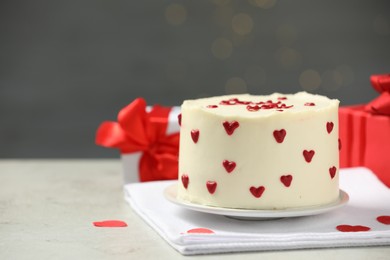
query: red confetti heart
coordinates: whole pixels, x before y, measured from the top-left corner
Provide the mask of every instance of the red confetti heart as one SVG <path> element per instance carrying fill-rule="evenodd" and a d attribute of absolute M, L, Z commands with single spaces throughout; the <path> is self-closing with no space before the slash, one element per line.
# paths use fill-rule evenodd
<path fill-rule="evenodd" d="M 217 187 L 217 183 L 214 181 L 207 181 L 206 185 L 208 190 L 210 194 L 214 194 L 215 191 Z"/>
<path fill-rule="evenodd" d="M 287 187 L 289 187 L 291 184 L 293 178 L 292 175 L 284 175 L 280 177 L 280 181 Z"/>
<path fill-rule="evenodd" d="M 342 144 L 340 138 L 338 140 L 338 149 L 341 150 L 342 146 Z"/>
<path fill-rule="evenodd" d="M 329 173 L 332 179 L 333 179 L 336 173 L 337 168 L 334 166 L 330 168 L 329 169 Z"/>
<path fill-rule="evenodd" d="M 207 108 L 218 108 L 218 106 L 216 105 L 208 105 Z"/>
<path fill-rule="evenodd" d="M 260 198 L 265 190 L 265 187 L 263 186 L 256 187 L 252 186 L 251 188 L 250 186 L 250 191 L 254 197 L 259 198 Z"/>
<path fill-rule="evenodd" d="M 199 139 L 199 130 L 195 129 L 191 131 L 191 136 L 194 143 L 197 143 Z"/>
<path fill-rule="evenodd" d="M 179 126 L 181 126 L 182 116 L 181 112 L 178 116 L 178 122 Z"/>
<path fill-rule="evenodd" d="M 275 139 L 278 143 L 282 143 L 283 142 L 286 135 L 286 130 L 284 129 L 280 129 L 282 130 L 275 130 L 273 133 L 273 135 Z"/>
<path fill-rule="evenodd" d="M 356 226 L 348 225 L 339 225 L 335 228 L 338 230 L 342 232 L 356 232 L 369 231 L 370 229 L 369 227 L 360 225 L 354 225 Z"/>
<path fill-rule="evenodd" d="M 327 122 L 326 126 L 328 134 L 329 132 L 329 135 L 332 131 L 334 126 L 334 123 L 332 122 Z"/>
<path fill-rule="evenodd" d="M 127 223 L 123 221 L 117 220 L 104 220 L 106 221 L 101 221 L 93 222 L 93 225 L 97 227 L 127 227 Z"/>
<path fill-rule="evenodd" d="M 224 160 L 222 164 L 223 164 L 223 166 L 228 173 L 230 173 L 235 169 L 236 165 L 237 164 L 233 161 Z"/>
<path fill-rule="evenodd" d="M 191 229 L 186 232 L 188 233 L 203 234 L 212 234 L 215 232 L 210 229 L 204 228 L 193 228 L 195 229 Z"/>
<path fill-rule="evenodd" d="M 224 127 L 226 132 L 228 135 L 232 135 L 237 128 L 239 127 L 239 123 L 237 121 L 227 122 L 229 121 L 224 121 L 223 124 Z"/>
<path fill-rule="evenodd" d="M 386 225 L 390 225 L 390 216 L 382 215 L 384 216 L 379 216 L 377 217 L 377 221 L 381 223 Z"/>
<path fill-rule="evenodd" d="M 313 157 L 315 153 L 315 151 L 313 150 L 307 151 L 309 150 L 304 150 L 303 153 L 304 159 L 305 157 L 306 162 L 310 163 L 311 162 Z"/>
<path fill-rule="evenodd" d="M 309 102 L 308 102 L 303 105 L 305 106 L 315 106 L 315 103 Z"/>
<path fill-rule="evenodd" d="M 182 183 L 185 189 L 189 188 L 188 187 L 189 182 L 189 178 L 188 175 L 184 174 L 181 176 Z"/>

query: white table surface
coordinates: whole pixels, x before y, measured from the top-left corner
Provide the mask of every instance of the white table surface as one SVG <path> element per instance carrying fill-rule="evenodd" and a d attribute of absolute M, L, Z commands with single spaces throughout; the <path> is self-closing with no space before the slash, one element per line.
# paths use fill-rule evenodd
<path fill-rule="evenodd" d="M 172 248 L 136 215 L 123 199 L 121 165 L 120 160 L 0 160 L 0 259 L 177 259 L 181 258 L 202 259 L 214 259 L 218 256 L 224 259 L 290 259 L 308 260 L 319 259 L 390 259 L 390 246 L 374 247 L 298 250 L 262 252 L 184 257 Z M 125 228 L 99 228 L 92 226 L 93 221 L 116 219 L 125 221 L 129 226 Z"/>

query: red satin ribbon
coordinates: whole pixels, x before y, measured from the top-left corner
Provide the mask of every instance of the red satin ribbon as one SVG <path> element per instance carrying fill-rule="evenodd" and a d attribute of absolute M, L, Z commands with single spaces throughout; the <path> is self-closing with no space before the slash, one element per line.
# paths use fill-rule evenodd
<path fill-rule="evenodd" d="M 372 75 L 370 78 L 371 83 L 374 89 L 378 91 L 378 92 L 382 94 L 367 104 L 365 110 L 372 113 L 377 114 L 390 116 L 390 74 L 384 74 L 382 75 Z"/>
<path fill-rule="evenodd" d="M 123 153 L 143 152 L 139 164 L 140 181 L 146 181 L 170 179 L 176 179 L 178 174 L 178 161 L 179 133 L 168 135 L 166 133 L 170 108 L 158 106 L 154 106 L 150 112 L 146 112 L 146 103 L 144 99 L 138 98 L 119 112 L 118 117 L 118 122 L 107 121 L 102 123 L 97 130 L 96 139 L 96 144 L 106 147 L 119 149 Z"/>

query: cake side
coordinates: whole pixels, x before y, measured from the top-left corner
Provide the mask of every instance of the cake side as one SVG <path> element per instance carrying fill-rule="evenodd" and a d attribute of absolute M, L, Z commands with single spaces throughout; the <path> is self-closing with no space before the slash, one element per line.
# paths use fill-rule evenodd
<path fill-rule="evenodd" d="M 180 139 L 178 199 L 206 205 L 221 207 L 256 209 L 278 209 L 327 204 L 337 199 L 339 194 L 338 175 L 339 164 L 338 157 L 338 100 L 331 100 L 325 97 L 302 93 L 287 95 L 276 93 L 268 96 L 235 95 L 196 100 L 185 101 L 182 106 L 181 135 Z"/>

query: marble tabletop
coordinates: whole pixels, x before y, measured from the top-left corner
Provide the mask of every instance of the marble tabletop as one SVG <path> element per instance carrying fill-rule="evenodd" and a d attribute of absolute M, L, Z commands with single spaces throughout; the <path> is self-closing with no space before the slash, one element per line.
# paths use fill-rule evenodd
<path fill-rule="evenodd" d="M 121 163 L 119 159 L 61 160 L 18 160 L 0 160 L 0 259 L 169 259 L 186 258 L 173 249 L 138 216 L 132 210 L 126 203 L 123 196 L 121 169 Z M 374 247 L 296 250 L 228 254 L 223 255 L 224 259 L 287 259 L 297 259 L 301 260 L 310 259 L 390 259 L 390 246 Z M 129 226 L 122 228 L 102 228 L 94 227 L 92 223 L 96 221 L 113 219 L 125 221 Z M 215 259 L 216 255 L 191 256 L 192 259 Z"/>

